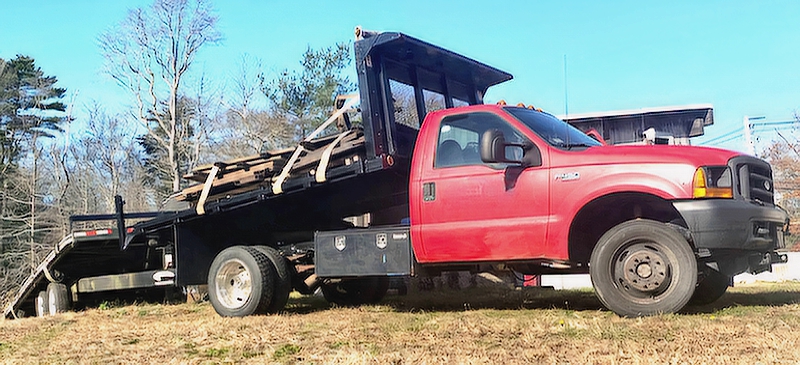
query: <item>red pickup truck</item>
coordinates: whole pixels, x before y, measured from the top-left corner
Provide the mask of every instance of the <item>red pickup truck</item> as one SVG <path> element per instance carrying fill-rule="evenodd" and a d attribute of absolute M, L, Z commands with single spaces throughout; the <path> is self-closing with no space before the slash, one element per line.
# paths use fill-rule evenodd
<path fill-rule="evenodd" d="M 526 273 L 548 272 L 550 268 L 574 272 L 589 271 L 598 296 L 606 306 L 621 315 L 632 316 L 678 311 L 691 300 L 697 303 L 714 301 L 725 292 L 732 276 L 742 272 L 768 270 L 771 262 L 781 258 L 772 251 L 781 247 L 787 215 L 774 204 L 771 168 L 765 161 L 731 151 L 710 148 L 681 146 L 605 146 L 547 113 L 529 108 L 484 105 L 430 112 L 420 130 L 411 170 L 410 185 L 411 241 L 415 258 L 420 265 L 492 262 Z"/>

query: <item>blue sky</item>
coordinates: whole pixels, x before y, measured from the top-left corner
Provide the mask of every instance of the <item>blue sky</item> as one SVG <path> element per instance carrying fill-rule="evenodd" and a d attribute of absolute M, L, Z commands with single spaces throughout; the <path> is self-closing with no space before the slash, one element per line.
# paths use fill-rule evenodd
<path fill-rule="evenodd" d="M 273 75 L 283 69 L 298 67 L 301 53 L 309 46 L 317 48 L 352 40 L 356 24 L 371 30 L 400 31 L 513 73 L 514 79 L 489 91 L 487 101 L 525 102 L 561 115 L 565 108 L 564 58 L 566 54 L 569 113 L 579 113 L 703 103 L 714 104 L 715 124 L 707 128 L 705 140 L 741 129 L 743 116 L 765 116 L 767 121 L 790 121 L 800 102 L 800 1 L 549 1 L 528 1 L 493 3 L 482 1 L 381 1 L 359 2 L 250 0 L 211 1 L 220 18 L 219 28 L 225 41 L 203 50 L 194 67 L 224 88 L 225 80 L 234 76 L 244 54 L 260 60 L 265 71 Z M 32 56 L 47 75 L 54 75 L 71 94 L 77 91 L 76 110 L 96 100 L 112 111 L 123 108 L 126 94 L 101 72 L 102 60 L 97 43 L 98 34 L 120 22 L 131 8 L 150 5 L 147 0 L 82 0 L 63 1 L 40 0 L 34 9 L 30 3 L 17 1 L 4 4 L 0 13 L 0 58 L 8 59 L 20 54 Z M 742 137 L 725 143 L 723 147 L 744 150 Z M 764 132 L 756 135 L 764 146 L 772 134 Z"/>

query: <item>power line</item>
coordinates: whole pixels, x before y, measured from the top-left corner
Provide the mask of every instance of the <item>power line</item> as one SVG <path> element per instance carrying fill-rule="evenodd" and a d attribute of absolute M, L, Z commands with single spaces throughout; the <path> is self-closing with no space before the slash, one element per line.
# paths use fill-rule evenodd
<path fill-rule="evenodd" d="M 800 122 L 797 120 L 792 120 L 790 121 L 786 121 L 766 122 L 752 123 L 750 124 L 751 128 L 763 126 L 782 125 L 792 125 L 792 124 L 800 126 Z"/>
<path fill-rule="evenodd" d="M 721 141 L 717 141 L 713 143 L 704 143 L 701 145 L 718 146 L 726 143 L 743 137 L 743 133 L 739 133 L 735 135 Z"/>
<path fill-rule="evenodd" d="M 701 145 L 708 144 L 709 144 L 715 141 L 729 136 L 735 133 L 740 132 L 742 131 L 743 127 L 740 127 L 722 135 L 713 138 L 703 142 Z"/>

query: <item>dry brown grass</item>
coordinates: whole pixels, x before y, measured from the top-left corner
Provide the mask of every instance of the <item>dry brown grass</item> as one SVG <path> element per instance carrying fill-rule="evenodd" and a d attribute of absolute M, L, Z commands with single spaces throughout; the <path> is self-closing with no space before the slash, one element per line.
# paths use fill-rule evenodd
<path fill-rule="evenodd" d="M 0 322 L 0 362 L 9 363 L 339 363 L 347 364 L 386 363 L 462 363 L 579 364 L 590 363 L 751 364 L 800 363 L 800 283 L 750 285 L 734 289 L 713 306 L 691 309 L 684 314 L 638 319 L 623 319 L 603 310 L 591 292 L 531 290 L 517 291 L 484 288 L 388 298 L 380 305 L 357 308 L 330 308 L 320 297 L 293 298 L 285 314 L 242 318 L 220 318 L 208 304 L 156 305 L 150 304 L 94 309 L 42 319 L 34 318 Z"/>

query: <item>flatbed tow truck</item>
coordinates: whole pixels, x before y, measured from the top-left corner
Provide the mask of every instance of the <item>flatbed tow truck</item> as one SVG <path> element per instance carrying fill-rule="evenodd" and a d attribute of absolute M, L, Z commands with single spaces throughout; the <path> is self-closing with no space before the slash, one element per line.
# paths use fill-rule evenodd
<path fill-rule="evenodd" d="M 393 276 L 434 275 L 445 270 L 512 271 L 524 274 L 561 273 L 590 273 L 597 295 L 605 306 L 624 317 L 676 312 L 689 303 L 707 303 L 721 297 L 735 273 L 767 271 L 787 257 L 781 253 L 788 215 L 774 203 L 771 167 L 764 161 L 731 151 L 687 146 L 607 146 L 533 106 L 483 105 L 487 88 L 511 79 L 510 74 L 401 33 L 356 30 L 355 57 L 360 94 L 339 100 L 335 114 L 296 147 L 199 167 L 185 177 L 198 183 L 172 196 L 161 212 L 125 213 L 122 198 L 117 197 L 115 214 L 73 217 L 74 221 L 115 220 L 114 228 L 75 233 L 63 239 L 26 281 L 5 312 L 6 317 L 55 314 L 86 303 L 92 298 L 110 298 L 129 291 L 160 292 L 208 283 L 210 303 L 221 316 L 239 316 L 280 312 L 292 290 L 311 295 L 319 287 L 328 301 L 346 306 L 381 301 Z M 355 227 L 345 219 L 370 213 L 370 227 Z M 359 104 L 360 123 L 352 122 L 347 112 Z M 319 137 L 320 133 L 335 123 L 340 127 L 337 134 Z M 144 219 L 128 227 L 126 220 Z"/>

